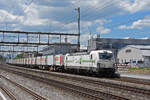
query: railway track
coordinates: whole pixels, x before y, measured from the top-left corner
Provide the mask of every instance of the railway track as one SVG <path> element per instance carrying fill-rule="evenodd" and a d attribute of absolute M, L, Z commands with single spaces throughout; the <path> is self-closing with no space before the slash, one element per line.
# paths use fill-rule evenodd
<path fill-rule="evenodd" d="M 115 88 L 119 89 L 133 92 L 138 94 L 139 93 L 145 95 L 150 96 L 150 90 L 136 87 L 129 86 L 120 84 L 118 84 L 107 82 L 95 80 L 93 80 L 86 78 L 77 77 L 65 75 L 63 74 L 64 75 L 60 74 L 62 75 L 58 74 L 50 73 L 43 71 L 30 70 L 26 69 L 26 70 L 31 71 L 36 73 L 37 72 L 42 74 L 46 74 L 52 76 L 58 77 L 60 78 L 69 79 L 74 81 L 78 81 L 90 83 L 98 85 L 101 85 L 107 87 Z M 125 81 L 125 79 L 108 79 L 110 80 L 114 80 L 128 82 L 137 83 L 139 82 L 131 79 L 127 79 L 127 77 Z M 146 82 L 144 81 L 142 82 L 140 83 L 142 84 L 144 82 Z M 18 68 L 16 68 L 20 70 L 22 69 Z M 147 84 L 149 84 L 148 82 Z"/>
<path fill-rule="evenodd" d="M 101 81 L 88 79 L 75 77 L 62 75 L 54 74 L 50 73 L 50 75 L 53 75 L 57 77 L 65 78 L 72 79 L 78 81 L 90 83 L 100 85 L 107 87 L 115 88 L 123 90 L 130 91 L 136 93 L 141 93 L 141 94 L 150 96 L 150 90 L 148 90 L 136 87 L 129 86 L 125 85 L 112 83 L 108 82 Z M 128 80 L 128 83 L 129 82 L 133 82 L 133 81 L 134 80 L 130 81 Z M 123 79 L 122 81 L 127 82 L 127 81 Z M 119 79 L 115 79 L 119 81 L 121 80 Z M 135 83 L 136 83 L 138 82 L 134 82 Z M 113 78 L 112 80 L 114 80 Z"/>
<path fill-rule="evenodd" d="M 86 78 L 87 79 L 83 78 L 80 78 L 71 76 L 61 75 L 50 73 L 45 73 L 47 74 L 55 76 L 55 77 L 66 78 L 73 80 L 84 82 L 90 83 L 98 85 L 101 85 L 107 87 L 115 88 L 123 90 L 130 91 L 135 93 L 139 93 L 145 95 L 150 96 L 150 90 L 146 89 L 144 89 L 136 87 L 129 86 L 125 85 L 112 83 L 108 82 L 101 81 L 88 79 Z M 126 82 L 127 82 L 127 78 L 126 80 L 122 79 L 122 81 Z M 132 81 L 131 80 L 129 81 L 128 79 L 128 83 L 129 82 L 133 82 L 133 79 Z M 120 79 L 116 79 L 117 81 L 121 81 Z M 135 80 L 134 83 L 138 83 L 139 82 L 135 82 Z M 114 80 L 115 80 L 115 79 L 111 79 Z M 143 83 L 142 81 L 141 84 Z M 42 73 L 44 73 L 43 71 Z"/>
<path fill-rule="evenodd" d="M 0 87 L 6 94 L 11 100 L 17 100 L 15 96 L 4 84 L 0 84 Z"/>
<path fill-rule="evenodd" d="M 21 72 L 15 71 L 11 69 L 2 68 L 2 69 L 7 70 L 7 71 L 15 74 L 20 75 L 24 77 L 29 78 L 33 80 L 35 80 L 49 85 L 53 85 L 54 86 L 62 89 L 65 90 L 72 92 L 85 97 L 89 99 L 96 100 L 111 100 L 109 99 L 114 100 L 128 100 L 127 98 L 114 95 L 110 93 L 107 93 L 95 90 L 89 88 L 83 87 L 76 85 L 72 84 L 59 81 L 54 80 L 41 77 L 25 73 Z"/>
<path fill-rule="evenodd" d="M 130 91 L 130 92 L 138 94 L 141 93 L 139 94 L 150 96 L 150 90 L 136 87 L 119 84 L 116 84 L 108 82 L 93 80 L 85 78 L 70 76 L 62 74 L 60 75 L 61 74 L 56 74 L 43 71 L 39 71 L 35 70 L 31 69 L 33 70 L 28 69 L 24 69 L 30 71 L 37 73 L 36 72 L 38 73 L 45 74 L 52 76 L 59 77 L 60 78 L 69 79 L 74 81 L 78 81 L 90 83 L 95 84 L 99 86 L 99 85 L 107 87 L 116 88 L 122 90 Z M 21 70 L 20 68 L 16 67 L 14 68 Z M 121 79 L 116 79 L 118 81 Z M 113 78 L 112 80 L 114 80 Z M 136 83 L 135 81 L 134 83 Z"/>
<path fill-rule="evenodd" d="M 121 78 L 102 78 L 102 79 L 107 79 L 107 80 L 115 80 L 115 81 L 121 81 L 122 82 L 136 83 L 136 84 L 149 85 L 150 86 L 150 80 L 146 80 L 146 79 L 137 79 L 137 78 L 130 78 L 130 77 L 121 77 Z M 71 76 L 67 77 L 66 75 L 62 75 L 60 76 L 61 75 L 53 74 L 53 73 L 49 73 L 45 71 L 38 70 L 38 71 L 37 70 L 29 69 L 28 68 L 24 68 L 25 70 L 28 70 L 28 71 L 38 72 L 38 73 L 42 73 L 42 74 L 48 74 L 53 76 L 56 76 L 56 77 L 61 77 L 61 78 L 76 78 L 76 77 L 70 77 Z M 18 67 L 15 67 L 15 69 L 18 69 L 21 70 L 21 68 Z M 13 67 L 14 68 L 14 67 Z"/>
<path fill-rule="evenodd" d="M 20 88 L 25 91 L 31 95 L 35 98 L 37 98 L 34 100 L 47 100 L 47 99 L 41 96 L 30 90 L 15 82 L 14 82 L 7 78 L 1 75 L 0 76 L 0 77 L 6 80 Z M 10 92 L 6 89 L 5 89 L 7 93 L 8 93 Z M 11 96 L 14 98 L 12 94 L 9 94 Z M 14 100 L 18 100 L 16 99 L 11 99 Z M 4 89 L 3 87 L 2 89 Z"/>
<path fill-rule="evenodd" d="M 110 79 L 108 80 L 113 80 L 118 81 L 127 82 L 139 84 L 148 85 L 150 86 L 150 80 L 140 79 L 134 78 L 122 77 L 118 79 L 117 78 L 113 79 L 108 78 Z"/>

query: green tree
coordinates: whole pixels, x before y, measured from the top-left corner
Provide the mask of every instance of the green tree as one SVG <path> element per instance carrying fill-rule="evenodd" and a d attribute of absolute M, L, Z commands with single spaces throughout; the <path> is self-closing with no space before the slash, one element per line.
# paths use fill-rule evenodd
<path fill-rule="evenodd" d="M 18 59 L 23 58 L 23 54 L 19 54 L 13 59 Z"/>

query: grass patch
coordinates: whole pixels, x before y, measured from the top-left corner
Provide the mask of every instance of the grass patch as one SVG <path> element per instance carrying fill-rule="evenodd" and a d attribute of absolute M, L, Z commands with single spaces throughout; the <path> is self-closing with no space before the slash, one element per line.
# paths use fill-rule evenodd
<path fill-rule="evenodd" d="M 127 68 L 130 70 L 150 70 L 150 68 Z"/>

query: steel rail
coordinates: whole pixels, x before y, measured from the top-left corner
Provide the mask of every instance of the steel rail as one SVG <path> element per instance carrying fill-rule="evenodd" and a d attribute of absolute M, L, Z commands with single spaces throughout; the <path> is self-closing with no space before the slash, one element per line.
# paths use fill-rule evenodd
<path fill-rule="evenodd" d="M 150 80 L 144 79 L 140 79 L 127 77 L 122 77 L 118 79 L 114 78 L 116 79 L 112 79 L 108 78 L 109 80 L 113 80 L 117 81 L 126 82 L 140 84 L 145 85 L 149 85 L 150 87 Z"/>
<path fill-rule="evenodd" d="M 57 74 L 48 73 L 47 74 L 56 76 L 57 77 L 65 78 L 72 79 L 77 81 L 81 81 L 90 83 L 100 85 L 107 87 L 116 88 L 124 90 L 129 91 L 136 93 L 139 93 L 150 96 L 150 90 L 146 89 L 144 89 L 136 87 L 129 86 L 121 84 L 117 84 L 108 82 L 100 81 L 87 79 L 83 78 L 79 78 L 71 76 L 59 75 L 58 74 L 56 75 Z"/>
<path fill-rule="evenodd" d="M 11 100 L 17 100 L 14 94 L 7 88 L 5 88 L 7 87 L 3 85 L 5 84 L 0 84 L 0 88 L 8 95 Z"/>
<path fill-rule="evenodd" d="M 61 88 L 69 90 L 77 93 L 81 95 L 89 98 L 95 100 L 109 100 L 107 99 L 116 100 L 129 100 L 126 98 L 117 96 L 110 93 L 107 93 L 91 89 L 75 85 L 67 83 L 66 83 L 59 81 L 54 80 L 45 78 L 38 76 L 33 75 L 21 72 L 13 70 L 14 69 L 4 68 L 1 67 L 2 69 L 7 70 L 7 71 L 15 74 L 20 75 L 24 77 L 30 78 L 30 79 L 39 81 L 45 83 L 49 85 L 51 85 Z"/>
<path fill-rule="evenodd" d="M 47 100 L 47 99 L 41 96 L 30 90 L 15 82 L 1 75 L 0 76 L 2 78 L 3 78 L 13 84 L 25 91 L 31 95 L 37 99 L 35 100 Z"/>
<path fill-rule="evenodd" d="M 75 77 L 73 76 L 68 76 L 64 75 L 60 74 L 62 75 L 52 73 L 48 73 L 43 71 L 41 72 L 42 71 L 38 72 L 40 71 L 31 70 L 27 69 L 30 71 L 37 72 L 43 74 L 52 75 L 57 77 L 64 78 L 72 79 L 77 81 L 81 81 L 90 83 L 100 85 L 107 87 L 116 88 L 124 90 L 129 91 L 136 93 L 139 93 L 150 96 L 150 90 L 136 87 L 128 86 L 122 84 L 118 84 L 107 82 L 94 80 L 82 78 Z M 16 68 L 16 69 L 20 69 L 21 70 L 20 68 Z"/>

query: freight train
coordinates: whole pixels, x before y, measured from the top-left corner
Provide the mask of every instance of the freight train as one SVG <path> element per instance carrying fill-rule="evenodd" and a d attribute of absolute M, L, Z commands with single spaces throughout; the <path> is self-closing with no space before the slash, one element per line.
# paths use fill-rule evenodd
<path fill-rule="evenodd" d="M 11 64 L 21 66 L 36 67 L 44 69 L 46 68 L 47 69 L 55 71 L 62 71 L 79 72 L 84 72 L 92 74 L 94 73 L 97 74 L 102 74 L 111 76 L 115 75 L 116 71 L 115 64 L 112 51 L 106 50 L 96 50 L 88 53 L 87 52 L 77 53 L 72 53 L 64 55 L 63 54 L 55 55 L 50 55 L 38 57 L 29 58 L 13 59 L 9 60 L 9 64 Z"/>

